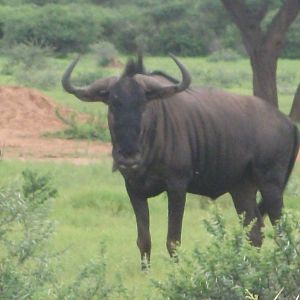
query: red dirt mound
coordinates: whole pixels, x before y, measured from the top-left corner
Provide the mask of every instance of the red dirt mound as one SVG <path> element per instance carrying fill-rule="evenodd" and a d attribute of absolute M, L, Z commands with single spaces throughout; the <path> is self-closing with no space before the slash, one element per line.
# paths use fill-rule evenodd
<path fill-rule="evenodd" d="M 56 117 L 55 110 L 59 107 L 54 101 L 37 90 L 20 87 L 2 87 L 0 89 L 0 146 L 2 159 L 15 157 L 27 159 L 32 158 L 42 159 L 47 158 L 69 160 L 79 163 L 85 163 L 92 159 L 99 158 L 101 154 L 109 154 L 111 150 L 110 145 L 98 142 L 77 141 L 47 138 L 43 137 L 44 133 L 56 131 L 63 128 L 64 124 Z M 63 115 L 70 113 L 70 110 L 60 107 L 58 108 Z"/>

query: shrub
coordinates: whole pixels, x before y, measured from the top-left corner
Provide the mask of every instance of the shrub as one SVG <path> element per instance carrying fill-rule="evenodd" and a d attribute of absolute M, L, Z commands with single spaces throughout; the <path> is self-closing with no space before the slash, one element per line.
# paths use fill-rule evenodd
<path fill-rule="evenodd" d="M 104 245 L 101 246 L 100 254 L 82 267 L 80 272 L 67 284 L 61 282 L 54 270 L 54 260 L 62 259 L 62 253 L 47 253 L 47 243 L 54 232 L 54 222 L 49 220 L 49 214 L 51 210 L 51 200 L 56 197 L 58 193 L 52 183 L 50 174 L 41 175 L 34 171 L 27 169 L 22 174 L 24 183 L 15 182 L 9 186 L 0 188 L 0 299 L 102 299 L 129 299 L 127 292 L 122 283 L 121 278 L 117 276 L 112 279 L 107 279 L 106 251 Z"/>
<path fill-rule="evenodd" d="M 123 285 L 120 277 L 116 278 L 115 282 L 108 282 L 107 277 L 106 252 L 104 245 L 102 245 L 100 253 L 99 258 L 91 260 L 85 265 L 76 277 L 74 281 L 69 285 L 65 286 L 58 290 L 56 297 L 58 299 L 62 299 L 66 300 L 73 299 L 93 299 L 97 300 L 116 299 L 129 299 L 127 292 Z"/>
<path fill-rule="evenodd" d="M 298 15 L 298 17 L 292 25 L 288 32 L 286 37 L 285 46 L 283 50 L 283 57 L 289 58 L 292 59 L 296 59 L 300 57 L 299 51 L 300 45 L 300 18 Z"/>
<path fill-rule="evenodd" d="M 216 51 L 215 51 L 207 57 L 207 60 L 212 62 L 225 61 L 236 61 L 241 58 L 241 55 L 231 49 L 220 49 Z"/>
<path fill-rule="evenodd" d="M 16 73 L 15 77 L 17 82 L 22 85 L 29 87 L 35 87 L 37 88 L 46 90 L 51 88 L 57 84 L 58 82 L 59 75 L 57 71 L 51 68 L 45 70 L 36 68 L 32 68 L 28 70 L 22 68 Z"/>
<path fill-rule="evenodd" d="M 59 78 L 58 73 L 51 64 L 48 63 L 48 59 L 52 52 L 51 48 L 40 44 L 31 42 L 22 44 L 18 44 L 10 48 L 5 50 L 5 52 L 8 58 L 7 62 L 1 70 L 3 74 L 10 75 L 14 75 L 17 82 L 23 85 L 33 87 L 44 89 L 48 89 L 56 85 L 58 78 Z"/>
<path fill-rule="evenodd" d="M 105 72 L 101 72 L 101 69 L 99 73 L 99 70 L 96 74 L 96 72 L 90 72 L 86 71 L 82 73 L 80 72 L 79 74 L 75 75 L 73 81 L 75 86 L 76 85 L 81 86 L 88 85 L 97 80 L 101 78 L 107 77 L 107 75 Z"/>
<path fill-rule="evenodd" d="M 99 19 L 96 15 L 92 6 L 76 5 L 60 5 L 50 4 L 45 6 L 29 6 L 29 5 L 17 7 L 14 12 L 5 21 L 3 32 L 5 42 L 9 45 L 31 41 L 36 41 L 40 43 L 44 43 L 50 46 L 56 51 L 63 53 L 70 51 L 86 51 L 91 43 L 96 42 L 101 35 L 102 29 Z"/>
<path fill-rule="evenodd" d="M 26 43 L 22 43 L 13 45 L 4 49 L 3 48 L 3 52 L 6 56 L 8 58 L 7 62 L 3 65 L 2 73 L 10 75 L 13 74 L 15 69 L 20 68 L 27 70 L 33 67 L 40 69 L 42 68 L 46 68 L 47 64 L 47 58 L 53 54 L 51 48 L 47 46 L 38 43 L 32 42 L 28 42 Z"/>
<path fill-rule="evenodd" d="M 101 42 L 94 44 L 91 46 L 91 50 L 94 55 L 95 55 L 99 65 L 104 67 L 115 62 L 117 58 L 118 54 L 118 53 L 114 45 L 109 42 Z"/>
<path fill-rule="evenodd" d="M 50 200 L 57 196 L 57 191 L 51 184 L 49 175 L 39 175 L 35 172 L 28 170 L 23 172 L 23 185 L 15 184 L 5 188 L 2 187 L 0 193 L 0 246 L 1 250 L 0 259 L 0 299 L 28 299 L 39 293 L 46 295 L 46 287 L 48 283 L 52 281 L 52 271 L 49 265 L 51 257 L 47 252 L 45 248 L 46 242 L 53 233 L 54 225 L 48 218 L 50 210 Z"/>
<path fill-rule="evenodd" d="M 106 142 L 110 142 L 110 136 L 106 121 L 103 121 L 104 117 L 101 115 L 95 116 L 91 115 L 86 121 L 82 122 L 78 121 L 78 116 L 74 113 L 67 117 L 62 116 L 58 109 L 56 111 L 56 115 L 62 122 L 68 126 L 67 128 L 61 131 L 46 134 L 46 136 L 51 137 L 56 137 L 70 139 L 79 139 L 98 140 Z"/>
<path fill-rule="evenodd" d="M 246 82 L 250 82 L 251 78 L 251 73 L 241 70 L 235 70 L 227 68 L 222 68 L 208 69 L 202 68 L 204 69 L 199 69 L 194 72 L 195 81 L 197 80 L 201 85 L 225 88 L 240 86 Z"/>
<path fill-rule="evenodd" d="M 154 285 L 160 293 L 163 299 L 238 299 L 244 299 L 246 296 L 251 299 L 284 299 L 295 299 L 300 293 L 299 285 L 300 279 L 300 223 L 293 215 L 285 213 L 273 232 L 269 237 L 271 237 L 270 245 L 264 247 L 260 250 L 251 246 L 247 238 L 247 230 L 242 230 L 241 226 L 230 231 L 225 228 L 225 222 L 217 212 L 211 222 L 205 222 L 206 230 L 211 234 L 211 241 L 205 249 L 195 248 L 191 257 L 182 254 L 182 262 L 171 271 L 165 281 L 154 281 Z"/>

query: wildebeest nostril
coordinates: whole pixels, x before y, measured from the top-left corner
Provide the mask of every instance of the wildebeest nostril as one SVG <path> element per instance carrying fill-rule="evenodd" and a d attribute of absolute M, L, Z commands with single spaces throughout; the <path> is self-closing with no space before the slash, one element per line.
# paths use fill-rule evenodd
<path fill-rule="evenodd" d="M 122 156 L 122 155 L 118 157 L 117 161 L 119 168 L 124 169 L 136 169 L 140 166 L 141 162 L 141 158 L 140 154 L 137 154 L 131 157 L 126 157 Z"/>

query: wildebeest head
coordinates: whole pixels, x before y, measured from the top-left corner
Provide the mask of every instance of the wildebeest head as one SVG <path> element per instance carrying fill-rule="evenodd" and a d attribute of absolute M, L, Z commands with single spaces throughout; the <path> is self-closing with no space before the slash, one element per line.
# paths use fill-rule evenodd
<path fill-rule="evenodd" d="M 152 100 L 158 100 L 175 94 L 183 91 L 188 88 L 191 80 L 188 72 L 184 66 L 172 55 L 171 56 L 181 71 L 182 77 L 182 81 L 177 84 L 163 84 L 153 77 L 145 74 L 141 54 L 136 61 L 130 60 L 127 64 L 124 72 L 121 77 L 111 77 L 104 79 L 100 79 L 89 85 L 84 87 L 77 87 L 71 84 L 70 80 L 71 74 L 79 59 L 79 57 L 71 63 L 64 73 L 62 80 L 62 84 L 65 90 L 83 101 L 92 102 L 103 102 L 107 104 L 109 108 L 108 113 L 108 122 L 111 134 L 113 149 L 113 157 L 118 168 L 125 169 L 134 169 L 138 167 L 141 162 L 140 143 L 141 126 L 143 113 L 148 102 Z"/>

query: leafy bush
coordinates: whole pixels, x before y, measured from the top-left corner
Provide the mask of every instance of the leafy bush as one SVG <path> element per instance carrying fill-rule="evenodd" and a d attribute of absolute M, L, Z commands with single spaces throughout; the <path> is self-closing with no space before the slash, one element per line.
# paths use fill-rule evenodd
<path fill-rule="evenodd" d="M 5 42 L 9 45 L 31 41 L 36 41 L 43 44 L 44 43 L 50 46 L 56 51 L 63 53 L 70 51 L 83 51 L 87 50 L 90 44 L 96 42 L 101 35 L 102 29 L 99 19 L 96 15 L 92 6 L 72 5 L 65 6 L 61 5 L 49 4 L 49 5 L 38 7 L 29 5 L 17 7 L 12 15 L 6 18 L 3 30 L 4 38 Z"/>
<path fill-rule="evenodd" d="M 241 55 L 231 49 L 220 49 L 210 54 L 207 58 L 208 61 L 216 62 L 221 61 L 236 61 L 241 58 Z"/>
<path fill-rule="evenodd" d="M 226 12 L 220 1 L 199 0 L 189 0 L 188 3 L 178 0 L 168 1 L 152 0 L 136 0 L 132 1 L 118 0 L 74 0 L 2 0 L 1 3 L 7 5 L 0 8 L 0 36 L 6 44 L 18 43 L 34 39 L 45 42 L 50 45 L 59 53 L 76 52 L 88 50 L 89 46 L 101 40 L 108 41 L 114 44 L 118 50 L 133 53 L 139 46 L 153 55 L 159 55 L 171 52 L 179 55 L 198 56 L 203 56 L 222 49 L 231 49 L 239 53 L 244 53 L 244 49 L 239 32 Z M 300 18 L 297 18 L 293 23 L 286 37 L 286 44 L 283 53 L 283 57 L 294 58 L 299 57 L 299 31 Z M 280 1 L 275 1 L 274 10 L 270 12 L 262 23 L 267 25 L 276 12 Z"/>
<path fill-rule="evenodd" d="M 45 246 L 47 241 L 53 232 L 54 226 L 53 222 L 48 220 L 48 216 L 50 211 L 50 202 L 52 198 L 56 197 L 57 191 L 51 184 L 49 175 L 39 175 L 35 172 L 28 170 L 23 172 L 23 184 L 21 188 L 18 184 L 5 188 L 1 187 L 0 194 L 0 247 L 1 251 L 0 258 L 0 299 L 28 299 L 38 293 L 46 295 L 46 285 L 51 282 L 53 273 L 49 264 L 51 257 L 47 252 Z"/>
<path fill-rule="evenodd" d="M 100 42 L 95 44 L 94 43 L 91 47 L 91 50 L 94 55 L 95 55 L 99 65 L 104 67 L 115 62 L 117 58 L 118 54 L 118 52 L 113 44 L 112 44 L 108 42 Z"/>
<path fill-rule="evenodd" d="M 114 297 L 118 297 L 113 299 L 129 299 L 127 292 L 123 285 L 120 277 L 116 278 L 115 282 L 108 282 L 107 277 L 107 268 L 105 255 L 106 253 L 104 245 L 102 245 L 99 257 L 98 259 L 90 260 L 82 269 L 75 279 L 71 284 L 60 289 L 57 293 L 56 298 L 59 299 L 63 299 L 67 300 L 72 299 L 97 299 L 102 300 L 111 299 Z"/>
<path fill-rule="evenodd" d="M 171 271 L 165 281 L 153 281 L 163 299 L 233 299 L 259 299 L 296 299 L 300 293 L 299 283 L 300 279 L 300 223 L 295 216 L 285 213 L 275 229 L 270 235 L 269 244 L 260 250 L 251 246 L 247 238 L 247 230 L 242 230 L 242 226 L 229 230 L 225 228 L 225 223 L 220 214 L 216 213 L 212 221 L 205 222 L 206 230 L 211 234 L 211 241 L 205 249 L 195 248 L 191 257 L 182 254 L 182 262 Z"/>
<path fill-rule="evenodd" d="M 47 253 L 47 243 L 54 232 L 54 222 L 49 220 L 49 214 L 51 210 L 51 200 L 57 196 L 57 190 L 52 184 L 50 174 L 41 175 L 34 171 L 28 169 L 23 172 L 23 183 L 16 182 L 8 187 L 0 187 L 0 299 L 102 299 L 129 299 L 120 277 L 107 279 L 106 251 L 104 245 L 101 246 L 100 254 L 82 267 L 80 272 L 68 283 L 62 283 L 54 269 L 54 262 L 62 258 L 62 253 Z"/>
<path fill-rule="evenodd" d="M 295 59 L 299 58 L 300 38 L 300 18 L 298 15 L 298 17 L 292 25 L 287 34 L 285 42 L 285 46 L 283 50 L 283 56 L 287 58 Z"/>
<path fill-rule="evenodd" d="M 16 73 L 15 77 L 17 82 L 22 85 L 29 87 L 35 87 L 37 88 L 46 90 L 51 88 L 57 84 L 58 82 L 59 75 L 57 71 L 51 68 L 45 70 L 36 68 L 33 67 L 28 70 L 25 69 L 21 69 L 17 72 Z"/>
<path fill-rule="evenodd" d="M 14 75 L 17 82 L 23 85 L 28 86 L 35 87 L 43 89 L 47 89 L 52 87 L 56 84 L 59 77 L 58 72 L 54 68 L 48 61 L 49 56 L 53 54 L 51 48 L 43 45 L 39 45 L 38 43 L 24 43 L 18 44 L 10 48 L 7 48 L 4 52 L 8 58 L 7 62 L 3 67 L 1 71 L 3 74 L 10 75 Z"/>
<path fill-rule="evenodd" d="M 47 64 L 47 58 L 53 54 L 51 48 L 47 46 L 42 45 L 38 43 L 30 42 L 22 43 L 14 45 L 10 47 L 6 47 L 6 48 L 2 50 L 8 59 L 4 65 L 2 71 L 2 73 L 9 75 L 13 74 L 15 69 L 20 67 L 27 70 L 33 66 L 37 68 L 46 68 Z"/>
<path fill-rule="evenodd" d="M 82 122 L 78 121 L 78 116 L 74 113 L 69 116 L 70 117 L 65 117 L 60 114 L 59 110 L 56 110 L 56 115 L 62 122 L 68 126 L 66 129 L 53 133 L 47 134 L 48 137 L 57 137 L 69 139 L 79 139 L 98 140 L 106 142 L 110 141 L 110 136 L 108 128 L 106 122 L 103 121 L 103 115 L 95 116 L 91 115 L 86 121 Z"/>
<path fill-rule="evenodd" d="M 206 86 L 210 86 L 224 88 L 228 88 L 233 87 L 240 86 L 246 82 L 251 82 L 251 73 L 240 70 L 236 70 L 227 68 L 227 69 L 222 68 L 208 69 L 203 68 L 198 70 L 194 71 L 194 77 L 197 78 L 197 82 L 201 83 L 201 85 Z"/>
<path fill-rule="evenodd" d="M 82 86 L 91 84 L 93 82 L 101 78 L 107 77 L 105 72 L 101 72 L 101 69 L 100 72 L 90 72 L 86 71 L 82 73 L 76 74 L 72 80 L 74 83 L 74 85 Z"/>

